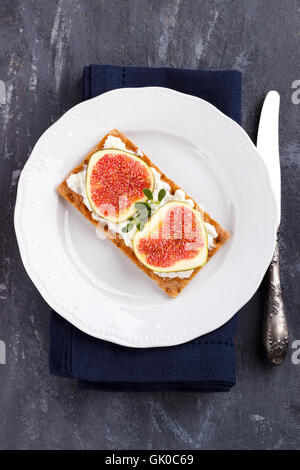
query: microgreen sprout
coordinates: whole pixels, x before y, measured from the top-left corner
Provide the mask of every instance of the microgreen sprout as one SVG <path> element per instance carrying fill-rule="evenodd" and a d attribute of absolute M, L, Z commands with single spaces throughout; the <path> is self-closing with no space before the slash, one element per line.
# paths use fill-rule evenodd
<path fill-rule="evenodd" d="M 158 194 L 158 201 L 161 202 L 164 198 L 166 194 L 166 190 L 165 189 L 161 189 Z"/>
<path fill-rule="evenodd" d="M 166 194 L 165 189 L 161 189 L 158 194 L 158 200 L 154 201 L 153 195 L 152 191 L 148 188 L 144 188 L 143 192 L 148 199 L 147 201 L 143 201 L 135 203 L 135 206 L 137 210 L 137 215 L 134 217 L 129 217 L 127 225 L 122 228 L 122 233 L 128 233 L 136 226 L 137 230 L 142 231 L 146 222 L 150 218 L 156 207 L 156 206 L 160 204 L 164 198 Z"/>
<path fill-rule="evenodd" d="M 144 187 L 143 192 L 148 199 L 152 201 L 153 199 L 153 195 L 150 189 L 149 188 L 145 188 Z"/>

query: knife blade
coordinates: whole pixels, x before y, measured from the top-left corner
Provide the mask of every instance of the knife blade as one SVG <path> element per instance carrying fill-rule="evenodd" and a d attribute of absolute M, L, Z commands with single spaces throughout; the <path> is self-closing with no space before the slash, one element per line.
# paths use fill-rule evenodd
<path fill-rule="evenodd" d="M 281 211 L 281 182 L 280 169 L 279 146 L 279 141 L 278 137 L 279 133 L 279 118 L 280 96 L 277 91 L 273 90 L 268 93 L 265 99 L 261 113 L 259 124 L 257 140 L 257 148 L 268 170 L 270 180 L 272 189 L 275 196 L 277 208 L 277 227 L 280 223 Z"/>
<path fill-rule="evenodd" d="M 283 361 L 287 353 L 288 347 L 288 329 L 281 291 L 280 274 L 278 236 L 277 239 L 274 254 L 267 274 L 268 284 L 267 298 L 263 332 L 263 343 L 266 354 L 273 365 L 280 365 Z M 257 148 L 267 168 L 273 193 L 275 197 L 277 209 L 277 235 L 281 217 L 281 182 L 278 133 L 279 135 L 279 117 L 280 97 L 277 91 L 270 91 L 267 95 L 264 102 L 261 114 L 259 125 L 257 141 Z"/>

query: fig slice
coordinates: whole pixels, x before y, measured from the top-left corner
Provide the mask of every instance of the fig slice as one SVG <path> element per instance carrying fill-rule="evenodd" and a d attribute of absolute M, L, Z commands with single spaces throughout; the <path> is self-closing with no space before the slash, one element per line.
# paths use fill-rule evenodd
<path fill-rule="evenodd" d="M 137 211 L 134 203 L 148 200 L 143 191 L 144 188 L 149 188 L 152 192 L 154 185 L 154 176 L 149 166 L 140 158 L 132 153 L 121 150 L 113 149 L 104 149 L 94 153 L 91 157 L 88 164 L 86 180 L 86 190 L 89 201 L 92 208 L 99 216 L 109 221 L 118 223 L 126 220 L 134 215 Z"/>
<path fill-rule="evenodd" d="M 201 213 L 191 207 L 188 203 L 184 202 L 170 201 L 159 208 L 146 223 L 143 230 L 136 233 L 133 239 L 133 249 L 135 254 L 140 261 L 151 270 L 163 273 L 190 270 L 199 267 L 206 263 L 208 254 L 207 233 Z"/>

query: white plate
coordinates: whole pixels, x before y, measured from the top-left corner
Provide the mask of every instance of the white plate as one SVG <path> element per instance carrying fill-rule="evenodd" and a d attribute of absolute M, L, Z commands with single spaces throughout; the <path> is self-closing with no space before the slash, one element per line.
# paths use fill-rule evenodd
<path fill-rule="evenodd" d="M 276 211 L 274 198 L 266 169 L 256 149 L 244 131 L 235 123 L 205 101 L 167 89 L 153 87 L 115 90 L 75 106 L 45 132 L 36 145 L 20 176 L 15 214 L 15 229 L 24 266 L 40 293 L 52 308 L 77 327 L 91 335 L 121 344 L 134 347 L 168 346 L 185 342 L 219 327 L 231 318 L 251 297 L 258 287 L 269 263 L 274 249 Z M 171 299 L 160 289 L 109 241 L 97 239 L 94 227 L 56 193 L 56 187 L 108 131 L 116 127 L 127 135 L 172 179 L 203 205 L 205 209 L 231 233 L 231 239 L 197 275 L 176 299 Z"/>

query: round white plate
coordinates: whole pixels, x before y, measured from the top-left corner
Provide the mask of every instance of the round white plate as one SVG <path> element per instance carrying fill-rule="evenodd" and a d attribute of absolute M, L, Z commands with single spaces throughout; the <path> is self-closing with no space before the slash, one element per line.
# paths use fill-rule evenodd
<path fill-rule="evenodd" d="M 185 342 L 219 327 L 231 318 L 251 297 L 258 287 L 269 263 L 275 246 L 276 214 L 275 203 L 266 168 L 256 149 L 244 131 L 234 122 L 205 101 L 167 89 L 153 87 L 115 90 L 75 106 L 45 132 L 36 145 L 22 172 L 19 182 L 15 216 L 15 229 L 24 266 L 40 293 L 52 308 L 77 327 L 93 336 L 132 347 L 168 346 Z M 204 206 L 205 210 L 231 233 L 231 238 L 197 275 L 176 299 L 171 299 L 109 241 L 97 238 L 95 228 L 56 193 L 56 187 L 108 131 L 114 128 L 121 130 L 134 142 L 172 179 Z"/>

